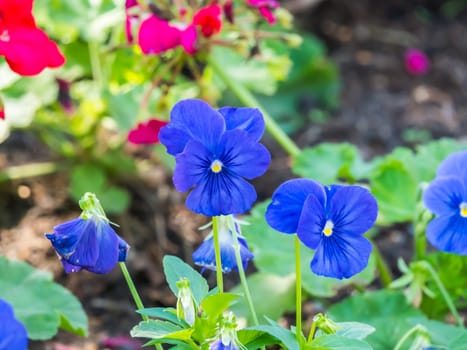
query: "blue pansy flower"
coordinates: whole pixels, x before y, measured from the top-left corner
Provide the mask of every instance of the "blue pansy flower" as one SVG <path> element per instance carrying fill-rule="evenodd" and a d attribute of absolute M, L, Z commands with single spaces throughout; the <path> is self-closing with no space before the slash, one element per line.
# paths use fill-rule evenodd
<path fill-rule="evenodd" d="M 232 215 L 228 216 L 219 216 L 219 241 L 222 269 L 223 273 L 228 273 L 234 269 L 237 269 L 237 265 L 234 246 L 234 238 L 232 232 L 232 228 L 236 229 L 239 245 L 241 258 L 244 269 L 246 269 L 249 260 L 253 259 L 253 254 L 249 251 L 247 243 L 240 231 L 240 227 L 233 217 Z M 193 260 L 196 265 L 215 271 L 216 267 L 214 241 L 212 231 L 211 233 L 192 255 Z"/>
<path fill-rule="evenodd" d="M 182 192 L 192 190 L 186 200 L 187 207 L 195 212 L 209 216 L 216 216 L 242 213 L 248 210 L 256 199 L 256 192 L 254 188 L 246 179 L 250 180 L 261 175 L 266 171 L 270 161 L 270 155 L 267 149 L 258 142 L 264 131 L 264 120 L 259 110 L 251 108 L 240 108 L 226 107 L 216 111 L 203 101 L 191 99 L 182 101 L 176 104 L 172 110 L 170 123 L 160 130 L 159 139 L 166 147 L 168 152 L 176 157 L 176 163 L 173 179 L 176 189 Z"/>
<path fill-rule="evenodd" d="M 27 337 L 27 332 L 23 324 L 16 319 L 14 315 L 14 311 L 11 305 L 4 300 L 0 298 L 0 350 L 23 350 L 27 349 L 28 340 Z"/>
<path fill-rule="evenodd" d="M 288 234 L 297 233 L 299 239 L 308 247 L 316 251 L 310 266 L 312 271 L 318 275 L 341 279 L 351 277 L 364 269 L 367 265 L 372 248 L 371 243 L 362 235 L 373 226 L 377 216 L 377 202 L 368 190 L 359 186 L 350 186 L 338 185 L 324 186 L 315 181 L 306 179 L 293 179 L 282 184 L 274 193 L 266 212 L 266 220 L 270 226 L 279 231 Z"/>
<path fill-rule="evenodd" d="M 81 216 L 54 227 L 54 232 L 50 234 L 46 234 L 60 258 L 66 272 L 75 272 L 85 269 L 92 272 L 102 274 L 109 272 L 119 261 L 125 261 L 129 246 L 123 239 L 118 236 L 111 226 L 98 200 L 94 194 L 90 193 L 86 193 L 80 201 L 80 206 L 83 210 Z"/>
<path fill-rule="evenodd" d="M 448 156 L 440 165 L 437 170 L 437 176 L 424 191 L 423 196 L 423 200 L 426 207 L 437 216 L 431 222 L 427 225 L 426 234 L 428 239 L 434 246 L 443 251 L 463 255 L 467 255 L 467 151 L 461 151 Z"/>

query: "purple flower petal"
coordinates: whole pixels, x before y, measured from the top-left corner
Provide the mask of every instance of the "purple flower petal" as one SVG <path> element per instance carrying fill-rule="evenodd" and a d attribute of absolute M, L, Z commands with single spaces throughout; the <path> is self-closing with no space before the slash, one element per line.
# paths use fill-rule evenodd
<path fill-rule="evenodd" d="M 26 329 L 23 324 L 16 319 L 14 313 L 13 307 L 9 303 L 2 299 L 0 299 L 0 321 L 1 319 L 0 328 L 0 349 L 22 350 L 26 350 L 28 344 L 27 333 Z"/>
<path fill-rule="evenodd" d="M 120 237 L 118 235 L 118 251 L 119 249 L 118 257 L 118 261 L 121 262 L 125 262 L 127 258 L 128 250 L 129 252 L 130 247 L 127 242 Z"/>
<path fill-rule="evenodd" d="M 226 122 L 226 126 L 227 130 L 239 129 L 245 131 L 256 141 L 260 140 L 264 132 L 265 128 L 265 124 L 263 116 L 259 109 L 255 108 L 243 108 L 227 107 L 223 107 L 218 110 L 224 117 Z"/>
<path fill-rule="evenodd" d="M 310 265 L 313 272 L 318 275 L 340 279 L 344 278 L 348 278 L 360 272 L 367 266 L 369 257 L 371 253 L 372 247 L 371 243 L 364 237 L 345 234 L 333 234 L 328 237 L 324 236 L 316 250 Z"/>
<path fill-rule="evenodd" d="M 96 262 L 93 266 L 87 268 L 89 271 L 100 274 L 104 274 L 108 272 L 117 264 L 119 257 L 119 238 L 115 232 L 110 225 L 106 222 L 101 222 L 98 226 L 98 239 L 99 237 L 98 244 L 99 242 L 98 255 L 99 257 Z"/>
<path fill-rule="evenodd" d="M 284 233 L 293 233 L 297 232 L 297 228 L 305 201 L 309 195 L 315 196 L 320 203 L 325 203 L 325 192 L 322 185 L 312 180 L 304 179 L 294 179 L 285 182 L 277 188 L 272 197 L 272 201 L 267 208 L 265 216 L 268 224 L 273 228 Z"/>
<path fill-rule="evenodd" d="M 213 160 L 212 156 L 203 144 L 195 140 L 190 140 L 184 152 L 180 153 L 176 156 L 176 165 L 174 171 L 173 181 L 175 186 L 178 191 L 183 192 L 187 191 L 208 176 L 211 171 L 210 166 Z"/>
<path fill-rule="evenodd" d="M 327 213 L 328 219 L 332 221 L 335 231 L 344 231 L 350 234 L 358 235 L 362 235 L 372 227 L 376 221 L 378 209 L 377 203 L 375 199 L 371 194 L 369 190 L 359 186 L 339 186 L 335 191 L 332 197 L 328 202 L 328 208 L 329 212 Z"/>
<path fill-rule="evenodd" d="M 432 212 L 437 215 L 446 215 L 450 216 L 459 212 L 459 207 L 466 195 L 465 187 L 459 178 L 451 176 L 443 176 L 445 177 L 438 178 L 432 181 L 428 187 L 424 190 L 423 199 L 425 206 Z"/>
<path fill-rule="evenodd" d="M 60 260 L 64 269 L 67 274 L 80 271 L 84 268 L 81 266 L 74 265 L 66 261 L 64 258 L 60 257 Z"/>
<path fill-rule="evenodd" d="M 222 152 L 219 158 L 228 170 L 228 171 L 248 179 L 252 179 L 261 175 L 266 171 L 270 163 L 271 159 L 270 153 L 264 146 L 249 138 L 247 132 L 240 130 L 233 130 L 225 132 L 218 148 Z"/>
<path fill-rule="evenodd" d="M 252 185 L 240 177 L 221 172 L 217 174 L 211 172 L 207 175 L 205 180 L 197 184 L 186 200 L 187 207 L 194 212 L 208 216 L 214 216 L 234 214 L 241 214 L 248 210 L 257 197 L 255 189 Z"/>
<path fill-rule="evenodd" d="M 176 155 L 183 151 L 188 141 L 192 139 L 197 140 L 204 144 L 211 151 L 218 143 L 225 129 L 225 121 L 221 114 L 216 111 L 203 101 L 194 99 L 189 99 L 178 102 L 173 108 L 171 112 L 171 119 L 168 125 L 161 129 L 159 136 L 160 142 L 165 145 L 169 154 Z"/>
<path fill-rule="evenodd" d="M 323 236 L 322 232 L 326 222 L 324 207 L 325 203 L 323 203 L 322 199 L 318 197 L 314 194 L 310 194 L 304 202 L 297 229 L 297 234 L 300 240 L 307 246 L 312 249 L 316 249 L 318 246 Z"/>
<path fill-rule="evenodd" d="M 461 178 L 464 184 L 467 184 L 467 151 L 459 151 L 448 156 L 439 166 L 437 170 L 437 177 L 446 176 L 455 176 Z"/>
<path fill-rule="evenodd" d="M 219 230 L 219 239 L 221 258 L 222 269 L 223 273 L 228 273 L 237 268 L 237 265 L 235 253 L 233 236 L 230 231 L 224 230 Z M 213 236 L 211 236 L 204 241 L 192 255 L 193 261 L 195 264 L 214 271 L 216 270 L 215 252 L 214 245 Z M 240 237 L 239 238 L 240 253 L 243 267 L 246 268 L 249 260 L 253 259 L 253 255 L 249 250 L 246 242 L 244 238 Z"/>
<path fill-rule="evenodd" d="M 463 255 L 467 255 L 467 218 L 457 214 L 452 216 L 444 215 L 436 218 L 429 223 L 426 230 L 426 234 L 429 242 L 442 251 Z"/>

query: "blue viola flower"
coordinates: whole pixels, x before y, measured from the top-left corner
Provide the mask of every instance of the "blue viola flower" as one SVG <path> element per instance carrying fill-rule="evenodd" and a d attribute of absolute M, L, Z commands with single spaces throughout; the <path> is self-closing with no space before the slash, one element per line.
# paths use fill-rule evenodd
<path fill-rule="evenodd" d="M 362 235 L 373 226 L 377 216 L 377 202 L 368 190 L 359 186 L 350 186 L 338 185 L 324 186 L 315 181 L 306 179 L 293 179 L 282 184 L 274 193 L 266 212 L 266 220 L 271 227 L 283 233 L 291 234 L 296 232 L 299 239 L 308 247 L 316 251 L 310 265 L 312 271 L 318 275 L 341 279 L 351 277 L 364 269 L 367 265 L 372 248 L 371 243 Z"/>
<path fill-rule="evenodd" d="M 249 108 L 223 108 L 217 111 L 201 100 L 185 100 L 176 104 L 171 113 L 171 119 L 168 125 L 161 129 L 159 136 L 160 140 L 166 147 L 169 153 L 175 155 L 176 163 L 173 179 L 176 189 L 182 192 L 192 190 L 186 200 L 187 207 L 193 211 L 208 216 L 216 216 L 242 213 L 248 210 L 256 199 L 256 192 L 254 188 L 246 179 L 250 180 L 263 174 L 268 168 L 270 161 L 270 155 L 267 149 L 258 142 L 264 130 L 264 121 L 261 114 L 257 109 Z"/>
<path fill-rule="evenodd" d="M 28 342 L 27 336 L 27 332 L 23 324 L 16 319 L 14 315 L 14 311 L 11 305 L 2 299 L 0 299 L 0 350 L 26 350 Z"/>
<path fill-rule="evenodd" d="M 245 270 L 249 260 L 253 259 L 253 254 L 249 251 L 247 243 L 243 236 L 241 234 L 239 225 L 232 216 L 219 216 L 219 241 L 222 269 L 223 273 L 228 273 L 237 268 L 237 265 L 234 246 L 234 239 L 231 228 L 235 227 L 239 243 L 241 260 Z M 192 255 L 193 260 L 196 265 L 215 271 L 216 269 L 215 252 L 213 236 L 211 233 Z"/>
<path fill-rule="evenodd" d="M 60 258 L 66 272 L 75 272 L 85 269 L 95 273 L 104 274 L 108 272 L 116 265 L 118 261 L 125 261 L 129 246 L 123 239 L 118 236 L 111 226 L 98 200 L 94 194 L 90 193 L 86 193 L 80 201 L 80 206 L 83 211 L 80 217 L 74 219 L 54 227 L 54 232 L 50 234 L 46 234 Z"/>
<path fill-rule="evenodd" d="M 463 255 L 467 255 L 467 151 L 461 151 L 448 156 L 440 165 L 437 170 L 437 176 L 424 191 L 423 196 L 423 200 L 426 207 L 437 216 L 427 225 L 426 234 L 429 242 L 442 251 Z"/>

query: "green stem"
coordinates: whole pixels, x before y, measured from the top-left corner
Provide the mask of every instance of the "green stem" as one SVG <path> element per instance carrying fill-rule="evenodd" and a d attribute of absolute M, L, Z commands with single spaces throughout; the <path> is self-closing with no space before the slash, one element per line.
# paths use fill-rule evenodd
<path fill-rule="evenodd" d="M 103 74 L 101 65 L 100 60 L 99 44 L 95 41 L 89 41 L 88 45 L 89 49 L 89 53 L 90 57 L 91 67 L 93 78 L 96 82 L 98 84 L 99 90 L 102 90 L 103 86 Z"/>
<path fill-rule="evenodd" d="M 135 286 L 135 285 L 124 262 L 119 262 L 119 265 L 121 269 L 126 282 L 129 288 L 131 294 L 133 298 L 138 310 L 140 310 L 144 309 L 144 306 Z M 146 315 L 142 314 L 141 316 L 144 322 L 145 321 L 149 321 L 149 317 Z M 156 349 L 161 350 L 163 350 L 161 344 L 155 344 Z"/>
<path fill-rule="evenodd" d="M 216 275 L 217 285 L 221 294 L 224 290 L 223 285 L 223 278 L 222 265 L 220 249 L 219 236 L 219 218 L 215 216 L 213 218 L 212 216 L 213 236 L 215 250 L 216 270 Z"/>
<path fill-rule="evenodd" d="M 420 325 L 416 325 L 407 331 L 398 342 L 394 348 L 394 350 L 399 350 L 401 349 L 403 344 L 406 342 L 409 337 L 423 329 Z"/>
<path fill-rule="evenodd" d="M 209 63 L 212 68 L 219 77 L 244 105 L 250 107 L 259 108 L 263 115 L 267 130 L 288 154 L 294 157 L 300 153 L 300 149 L 294 142 L 279 126 L 264 108 L 259 103 L 250 91 L 238 82 L 234 81 L 224 69 L 225 65 L 220 64 L 211 54 L 208 58 Z"/>
<path fill-rule="evenodd" d="M 310 344 L 312 341 L 314 337 L 315 331 L 316 333 L 317 322 L 313 319 L 307 342 L 307 344 Z"/>
<path fill-rule="evenodd" d="M 300 241 L 297 235 L 295 235 L 295 263 L 296 285 L 296 337 L 301 349 L 302 343 L 302 297 L 301 274 L 301 270 L 300 247 Z"/>
<path fill-rule="evenodd" d="M 385 260 L 379 250 L 376 244 L 372 241 L 373 249 L 373 253 L 375 257 L 376 261 L 376 263 L 380 276 L 381 281 L 386 288 L 388 288 L 392 281 L 392 275 L 390 270 Z"/>
<path fill-rule="evenodd" d="M 57 172 L 66 167 L 65 163 L 44 162 L 42 163 L 34 163 L 16 166 L 12 166 L 0 171 L 0 182 L 13 180 L 31 177 L 40 176 L 51 174 Z"/>
<path fill-rule="evenodd" d="M 248 286 L 240 252 L 240 246 L 238 240 L 238 235 L 236 227 L 235 229 L 235 224 L 232 220 L 233 225 L 230 225 L 230 229 L 233 234 L 234 242 L 234 247 L 236 259 L 237 266 L 241 282 L 245 295 L 250 312 L 253 319 L 253 322 L 255 326 L 259 325 L 258 319 Z"/>
<path fill-rule="evenodd" d="M 450 296 L 441 280 L 436 272 L 430 263 L 426 261 L 417 262 L 422 265 L 431 275 L 433 279 L 441 293 L 448 307 L 457 323 L 459 327 L 464 328 L 464 324 Z"/>

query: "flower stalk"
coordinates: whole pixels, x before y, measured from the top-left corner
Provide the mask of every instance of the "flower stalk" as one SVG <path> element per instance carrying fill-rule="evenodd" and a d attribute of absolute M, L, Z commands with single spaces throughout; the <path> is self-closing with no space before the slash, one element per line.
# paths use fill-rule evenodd
<path fill-rule="evenodd" d="M 302 297 L 301 274 L 301 269 L 300 246 L 300 240 L 296 234 L 294 238 L 295 244 L 295 263 L 296 285 L 296 337 L 301 349 L 302 341 Z"/>
<path fill-rule="evenodd" d="M 219 289 L 219 293 L 223 293 L 224 290 L 223 285 L 223 278 L 222 265 L 220 248 L 219 235 L 219 219 L 217 216 L 213 216 L 212 218 L 213 234 L 214 246 L 215 250 L 216 272 L 216 278 L 217 286 Z"/>
<path fill-rule="evenodd" d="M 267 130 L 271 135 L 291 157 L 295 157 L 300 153 L 300 149 L 293 141 L 280 127 L 263 107 L 259 103 L 250 91 L 242 85 L 232 79 L 224 69 L 222 65 L 211 55 L 207 58 L 210 65 L 215 72 L 244 105 L 250 107 L 259 108 L 263 115 Z"/>

